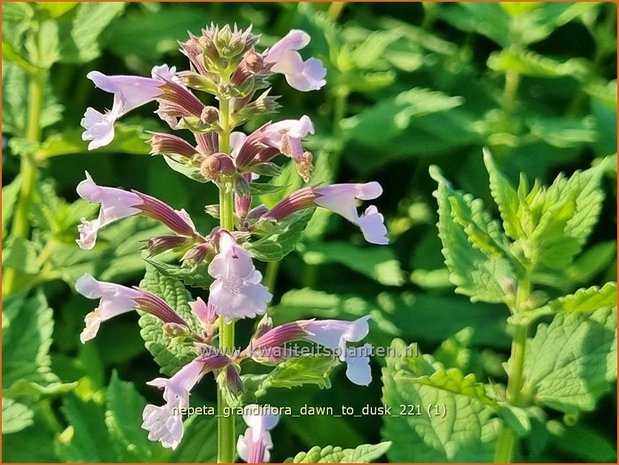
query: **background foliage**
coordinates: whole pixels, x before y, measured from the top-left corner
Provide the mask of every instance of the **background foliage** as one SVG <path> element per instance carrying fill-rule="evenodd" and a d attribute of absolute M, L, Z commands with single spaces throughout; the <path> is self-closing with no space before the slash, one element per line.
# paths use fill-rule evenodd
<path fill-rule="evenodd" d="M 270 43 L 296 27 L 311 34 L 310 54 L 321 58 L 329 70 L 326 89 L 309 95 L 292 92 L 282 81 L 276 89 L 283 95 L 281 119 L 308 114 L 316 124 L 316 135 L 307 142 L 318 164 L 313 182 L 379 180 L 386 191 L 377 204 L 387 219 L 392 242 L 387 248 L 365 247 L 358 230 L 339 218 L 317 210 L 295 251 L 266 273 L 276 289 L 274 319 L 279 323 L 307 316 L 350 318 L 371 314 L 370 340 L 376 345 L 418 342 L 421 352 L 432 355 L 430 366 L 403 365 L 397 358 L 373 360 L 374 381 L 369 388 L 350 387 L 339 370 L 330 389 L 320 389 L 322 379 L 302 390 L 270 389 L 260 400 L 297 409 L 303 404 L 362 407 L 413 402 L 424 386 L 406 385 L 406 377 L 452 368 L 475 375 L 478 380 L 504 383 L 510 337 L 506 332 L 507 309 L 500 304 L 474 303 L 455 293 L 444 263 L 437 227 L 436 183 L 428 175 L 428 166 L 438 165 L 448 180 L 480 199 L 497 219 L 481 148 L 490 148 L 498 166 L 515 185 L 520 172 L 549 185 L 560 171 L 572 173 L 616 152 L 616 6 L 611 3 L 299 4 L 3 3 L 3 189 L 2 194 L 3 268 L 19 278 L 8 296 L 3 284 L 3 461 L 209 461 L 215 457 L 215 423 L 208 418 L 191 418 L 183 444 L 173 454 L 148 441 L 139 426 L 146 399 L 155 401 L 157 393 L 143 386 L 159 372 L 141 340 L 135 314 L 110 321 L 91 344 L 80 345 L 78 335 L 92 303 L 72 292 L 74 280 L 86 271 L 101 279 L 136 285 L 145 274 L 139 243 L 161 228 L 149 220 L 132 218 L 107 228 L 94 252 L 81 252 L 74 243 L 79 218 L 94 215 L 95 208 L 76 198 L 75 187 L 88 169 L 101 184 L 134 188 L 188 210 L 203 231 L 215 226 L 202 210 L 217 200 L 215 186 L 188 182 L 158 158 L 149 158 L 144 129 L 165 129 L 144 109 L 123 120 L 113 145 L 87 154 L 78 123 L 87 106 L 105 107 L 109 96 L 95 90 L 84 74 L 95 68 L 107 74 L 148 74 L 155 63 L 186 66 L 175 42 L 211 22 L 250 25 Z M 350 460 L 348 448 L 393 440 L 386 456 L 391 461 L 484 461 L 492 459 L 492 449 L 478 445 L 492 435 L 492 423 L 463 424 L 470 445 L 454 453 L 438 429 L 439 453 L 417 423 L 380 417 L 346 418 L 308 416 L 282 419 L 284 425 L 275 430 L 273 460 Z M 584 400 L 586 413 L 566 408 L 533 421 L 517 458 L 524 461 L 614 461 L 616 456 L 616 389 L 596 391 Z M 600 180 L 604 196 L 600 218 L 581 254 L 548 277 L 547 287 L 562 295 L 580 288 L 616 280 L 616 170 L 612 159 Z M 40 136 L 29 133 L 29 75 L 45 76 Z M 26 174 L 22 154 L 28 154 L 36 173 L 27 208 L 30 234 L 14 234 Z M 488 405 L 454 396 L 454 410 L 472 409 L 476 419 L 490 415 Z M 195 406 L 214 402 L 214 384 L 204 382 L 191 398 Z M 540 352 L 552 342 L 554 321 L 534 343 Z M 300 181 L 290 169 L 277 182 L 295 189 Z M 385 447 L 364 450 L 366 460 L 379 458 Z M 282 193 L 263 195 L 264 203 L 273 204 Z M 239 326 L 240 338 L 248 339 L 251 328 Z M 569 328 L 574 316 L 561 323 Z"/>

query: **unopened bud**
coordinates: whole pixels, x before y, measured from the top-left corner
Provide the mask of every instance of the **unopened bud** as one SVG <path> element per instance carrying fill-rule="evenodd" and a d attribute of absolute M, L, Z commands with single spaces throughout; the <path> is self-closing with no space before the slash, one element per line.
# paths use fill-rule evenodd
<path fill-rule="evenodd" d="M 219 120 L 219 112 L 217 108 L 212 106 L 205 106 L 201 114 L 201 121 L 205 124 L 211 125 L 216 124 Z"/>
<path fill-rule="evenodd" d="M 187 326 L 175 323 L 165 323 L 163 326 L 163 330 L 166 335 L 173 338 L 179 337 L 186 336 L 190 334 L 190 330 Z"/>
<path fill-rule="evenodd" d="M 176 248 L 187 246 L 193 243 L 193 239 L 181 236 L 157 236 L 149 239 L 145 248 L 148 252 L 149 256 L 154 256 Z"/>
<path fill-rule="evenodd" d="M 236 397 L 242 394 L 244 389 L 243 382 L 241 378 L 237 369 L 234 364 L 228 364 L 225 369 L 225 381 L 226 387 L 230 393 Z"/>
<path fill-rule="evenodd" d="M 306 183 L 310 180 L 313 169 L 313 156 L 311 152 L 305 151 L 301 159 L 295 159 L 296 168 L 297 172 L 303 179 Z"/>
<path fill-rule="evenodd" d="M 213 180 L 217 180 L 220 175 L 233 175 L 236 171 L 233 160 L 227 155 L 222 153 L 214 153 L 216 154 L 209 155 L 205 157 L 200 166 L 201 173 L 206 179 Z"/>
<path fill-rule="evenodd" d="M 181 259 L 183 266 L 187 266 L 192 268 L 196 266 L 206 260 L 209 255 L 214 255 L 214 250 L 213 246 L 209 243 L 204 243 L 194 247 L 187 251 Z"/>
<path fill-rule="evenodd" d="M 148 142 L 151 144 L 151 154 L 174 155 L 178 155 L 189 158 L 192 158 L 197 151 L 193 146 L 180 137 L 163 133 L 152 133 L 151 137 Z"/>

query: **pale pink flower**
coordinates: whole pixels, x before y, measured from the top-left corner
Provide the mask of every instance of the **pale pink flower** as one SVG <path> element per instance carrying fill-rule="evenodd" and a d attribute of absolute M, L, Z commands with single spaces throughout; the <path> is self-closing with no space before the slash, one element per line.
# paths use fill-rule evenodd
<path fill-rule="evenodd" d="M 370 384 L 372 378 L 369 363 L 369 344 L 359 348 L 347 348 L 347 342 L 359 342 L 367 335 L 369 330 L 368 325 L 369 316 L 364 316 L 354 321 L 334 320 L 321 320 L 309 321 L 303 328 L 311 334 L 305 337 L 311 341 L 335 351 L 338 355 L 340 360 L 347 364 L 346 376 L 355 384 L 366 386 Z"/>
<path fill-rule="evenodd" d="M 101 205 L 98 217 L 94 220 L 87 220 L 82 217 L 81 224 L 77 227 L 81 237 L 77 241 L 80 248 L 88 250 L 93 248 L 96 242 L 97 234 L 100 229 L 119 219 L 139 214 L 144 214 L 161 222 L 180 235 L 191 237 L 196 234 L 194 224 L 184 210 L 176 211 L 162 201 L 136 191 L 130 192 L 121 189 L 101 186 L 97 185 L 87 171 L 86 178 L 77 187 L 77 193 L 81 198 Z"/>
<path fill-rule="evenodd" d="M 187 324 L 167 303 L 157 296 L 148 292 L 135 288 L 130 288 L 113 283 L 98 281 L 89 274 L 85 274 L 76 281 L 76 291 L 89 299 L 100 299 L 99 306 L 93 311 L 86 315 L 85 320 L 86 325 L 80 336 L 82 344 L 94 338 L 98 331 L 101 323 L 114 317 L 133 310 L 139 308 L 157 317 L 166 323 L 174 323 L 187 326 Z"/>
<path fill-rule="evenodd" d="M 158 378 L 146 383 L 164 390 L 163 395 L 166 404 L 162 406 L 148 405 L 144 408 L 142 427 L 149 432 L 148 439 L 152 441 L 159 441 L 163 447 L 174 449 L 178 446 L 183 436 L 182 409 L 186 409 L 189 405 L 190 392 L 204 374 L 214 370 L 224 368 L 230 361 L 227 357 L 213 349 L 206 354 L 202 354 L 186 365 L 170 378 Z"/>
<path fill-rule="evenodd" d="M 353 383 L 360 385 L 368 385 L 372 378 L 369 364 L 370 344 L 358 348 L 348 347 L 347 343 L 361 341 L 368 333 L 369 329 L 368 324 L 369 316 L 364 316 L 354 321 L 336 320 L 300 320 L 284 324 L 269 330 L 252 341 L 249 349 L 253 357 L 259 360 L 266 360 L 275 361 L 293 356 L 295 352 L 291 350 L 274 350 L 281 349 L 286 343 L 296 340 L 305 340 L 313 342 L 333 351 L 347 366 L 346 375 Z"/>
<path fill-rule="evenodd" d="M 356 207 L 356 200 L 370 200 L 379 197 L 382 193 L 382 188 L 379 183 L 375 182 L 360 184 L 338 184 L 322 187 L 317 187 L 312 189 L 317 196 L 314 202 L 317 205 L 330 210 L 340 215 L 359 226 L 366 240 L 371 243 L 384 245 L 388 243 L 386 226 L 384 226 L 383 217 L 378 211 L 375 206 L 369 206 L 363 215 L 359 216 Z"/>
<path fill-rule="evenodd" d="M 113 105 L 110 111 L 103 113 L 89 107 L 80 123 L 85 130 L 81 139 L 90 142 L 87 149 L 92 150 L 109 144 L 114 138 L 114 122 L 130 111 L 158 98 L 162 93 L 161 86 L 167 82 L 175 79 L 175 67 L 169 68 L 166 64 L 152 68 L 152 78 L 125 75 L 109 76 L 97 71 L 93 71 L 87 74 L 87 78 L 93 81 L 95 86 L 114 95 Z"/>
<path fill-rule="evenodd" d="M 245 407 L 245 411 L 249 413 L 242 416 L 248 427 L 244 434 L 239 437 L 237 443 L 237 450 L 240 458 L 248 463 L 263 463 L 270 461 L 270 451 L 273 446 L 272 439 L 269 431 L 273 429 L 277 424 L 279 419 L 278 415 L 255 415 L 251 414 L 251 410 L 259 407 L 254 404 L 250 404 Z"/>
<path fill-rule="evenodd" d="M 272 298 L 266 287 L 261 284 L 262 274 L 255 269 L 249 253 L 236 243 L 230 234 L 224 231 L 219 236 L 219 252 L 209 265 L 208 272 L 215 280 L 210 287 L 209 304 L 213 306 L 217 314 L 224 317 L 225 322 L 230 322 L 236 318 L 254 317 L 263 314 L 266 310 L 266 305 Z"/>
<path fill-rule="evenodd" d="M 309 43 L 310 39 L 309 35 L 303 31 L 299 30 L 291 30 L 287 35 L 263 53 L 263 60 L 265 64 L 271 64 L 270 70 L 273 72 L 283 74 L 291 87 L 301 91 L 308 91 L 317 90 L 323 87 L 327 83 L 325 82 L 326 70 L 319 59 L 313 58 L 303 61 L 301 55 L 296 51 L 303 48 Z"/>

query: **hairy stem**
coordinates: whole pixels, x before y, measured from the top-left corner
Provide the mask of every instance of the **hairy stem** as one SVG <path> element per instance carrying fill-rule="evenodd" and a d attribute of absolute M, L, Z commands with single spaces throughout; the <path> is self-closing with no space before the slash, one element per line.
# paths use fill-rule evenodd
<path fill-rule="evenodd" d="M 27 238 L 30 232 L 29 214 L 32 196 L 36 182 L 38 171 L 35 161 L 31 152 L 21 155 L 21 164 L 20 168 L 21 180 L 20 190 L 10 235 L 13 239 L 22 238 Z M 34 144 L 40 143 L 41 131 L 41 114 L 43 103 L 43 76 L 40 71 L 30 77 L 28 96 L 28 111 L 26 131 L 26 139 Z M 3 295 L 11 295 L 15 290 L 18 276 L 15 269 L 9 268 L 4 272 L 3 289 Z"/>
<path fill-rule="evenodd" d="M 528 329 L 528 325 L 515 325 L 511 349 L 510 370 L 508 374 L 507 395 L 507 400 L 511 405 L 519 405 L 523 382 L 523 372 L 525 360 Z M 495 463 L 508 463 L 512 461 L 514 450 L 517 443 L 515 432 L 504 423 L 502 423 L 497 442 L 495 452 Z M 524 278 L 519 285 L 515 305 L 512 311 L 517 312 L 525 311 L 525 307 L 530 295 L 531 286 L 529 278 Z"/>
<path fill-rule="evenodd" d="M 234 416 L 225 415 L 225 410 L 228 406 L 222 387 L 218 386 L 217 398 L 218 416 L 218 463 L 232 463 L 235 458 L 235 420 Z M 232 178 L 223 178 L 219 184 L 220 210 L 220 226 L 229 231 L 234 230 L 234 191 Z M 224 153 L 230 153 L 230 134 L 232 129 L 230 125 L 230 105 L 229 100 L 222 98 L 220 102 L 220 121 L 221 131 L 219 135 L 219 150 Z M 222 317 L 219 327 L 219 348 L 230 355 L 235 346 L 235 330 L 234 323 L 226 324 Z"/>

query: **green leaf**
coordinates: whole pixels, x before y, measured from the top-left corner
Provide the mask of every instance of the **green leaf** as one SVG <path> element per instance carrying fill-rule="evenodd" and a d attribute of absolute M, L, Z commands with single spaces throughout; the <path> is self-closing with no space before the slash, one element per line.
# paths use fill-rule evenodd
<path fill-rule="evenodd" d="M 406 354 L 407 348 L 402 341 L 396 340 L 391 344 L 397 355 L 387 358 L 387 367 L 383 369 L 383 403 L 392 409 L 391 415 L 384 417 L 383 437 L 394 442 L 387 455 L 392 462 L 443 462 L 492 461 L 494 450 L 494 441 L 498 432 L 500 421 L 496 418 L 492 400 L 485 395 L 483 386 L 476 382 L 472 375 L 464 376 L 457 370 L 446 370 L 427 356 L 422 357 Z M 435 414 L 436 405 L 439 415 Z"/>
<path fill-rule="evenodd" d="M 249 194 L 252 196 L 257 196 L 267 194 L 271 194 L 275 193 L 280 192 L 287 188 L 287 186 L 278 185 L 267 183 L 261 183 L 253 182 L 249 184 Z"/>
<path fill-rule="evenodd" d="M 49 348 L 52 342 L 53 322 L 53 311 L 48 306 L 46 299 L 42 292 L 38 292 L 28 299 L 24 294 L 16 294 L 4 299 L 2 316 L 3 324 L 3 336 L 2 340 L 3 356 L 3 389 L 9 388 L 17 381 L 23 379 L 46 385 L 57 381 L 57 378 L 51 373 L 50 368 Z"/>
<path fill-rule="evenodd" d="M 37 263 L 38 250 L 34 243 L 22 237 L 18 237 L 9 239 L 2 251 L 2 257 L 3 267 L 10 268 L 24 274 L 34 274 L 38 273 L 40 269 Z"/>
<path fill-rule="evenodd" d="M 294 249 L 297 243 L 301 238 L 304 230 L 314 211 L 314 207 L 294 213 L 284 220 L 277 223 L 275 231 L 261 235 L 257 240 L 247 243 L 246 247 L 253 256 L 262 261 L 279 261 Z"/>
<path fill-rule="evenodd" d="M 579 80 L 583 80 L 588 74 L 588 70 L 584 60 L 575 58 L 570 59 L 566 61 L 557 61 L 543 56 L 531 51 L 515 51 L 511 49 L 504 49 L 498 52 L 493 52 L 488 59 L 487 64 L 488 68 L 500 72 L 515 72 L 529 76 L 547 78 L 572 77 Z"/>
<path fill-rule="evenodd" d="M 99 37 L 103 31 L 125 8 L 125 3 L 121 2 L 111 3 L 80 3 L 70 17 L 63 17 L 60 21 L 60 43 L 61 61 L 67 63 L 81 63 L 91 61 L 100 55 L 99 42 Z"/>
<path fill-rule="evenodd" d="M 115 123 L 115 138 L 109 145 L 97 149 L 97 153 L 116 153 L 135 154 L 140 155 L 149 153 L 150 147 L 146 142 L 148 138 L 142 125 L 130 125 L 119 123 Z M 87 143 L 81 139 L 82 129 L 68 129 L 59 134 L 54 134 L 48 137 L 37 150 L 37 154 L 41 157 L 48 158 L 72 154 L 87 153 Z"/>
<path fill-rule="evenodd" d="M 381 457 L 391 447 L 391 442 L 387 441 L 373 445 L 367 444 L 361 445 L 354 449 L 342 449 L 341 447 L 327 446 L 323 448 L 316 446 L 311 449 L 307 452 L 300 452 L 295 457 L 287 459 L 284 463 L 368 463 Z"/>
<path fill-rule="evenodd" d="M 617 284 L 613 282 L 608 282 L 601 288 L 595 286 L 584 289 L 579 289 L 573 294 L 562 297 L 549 302 L 546 306 L 553 312 L 577 312 L 588 313 L 598 310 L 617 306 Z"/>
<path fill-rule="evenodd" d="M 176 161 L 173 157 L 169 156 L 163 156 L 164 160 L 169 167 L 173 170 L 177 172 L 182 174 L 190 179 L 202 183 L 206 183 L 210 181 L 202 175 L 199 165 L 194 165 L 183 163 Z"/>
<path fill-rule="evenodd" d="M 25 137 L 26 119 L 26 111 L 28 107 L 28 86 L 29 78 L 26 72 L 16 64 L 3 60 L 2 65 L 2 70 L 3 74 L 2 79 L 2 120 L 3 132 L 9 133 L 15 136 L 21 137 Z M 46 79 L 43 93 L 44 97 L 40 122 L 43 129 L 61 120 L 62 116 L 63 107 L 58 103 L 50 82 Z"/>
<path fill-rule="evenodd" d="M 34 414 L 32 410 L 22 403 L 17 402 L 12 399 L 2 397 L 2 434 L 4 435 L 18 432 L 26 428 L 32 424 Z"/>
<path fill-rule="evenodd" d="M 202 262 L 194 268 L 185 267 L 178 265 L 173 265 L 150 259 L 145 259 L 146 262 L 156 268 L 158 272 L 165 276 L 177 279 L 183 282 L 185 285 L 204 289 L 208 289 L 213 281 L 213 279 L 208 273 L 208 263 Z"/>
<path fill-rule="evenodd" d="M 14 209 L 18 198 L 21 187 L 21 179 L 19 175 L 9 184 L 2 187 L 2 234 L 3 238 L 6 238 L 10 222 L 13 216 Z"/>
<path fill-rule="evenodd" d="M 2 57 L 8 61 L 17 65 L 29 74 L 33 74 L 37 72 L 37 67 L 33 65 L 17 51 L 13 45 L 8 42 L 2 41 Z"/>
<path fill-rule="evenodd" d="M 152 355 L 161 368 L 161 372 L 167 375 L 172 375 L 181 368 L 192 360 L 196 355 L 193 345 L 187 345 L 180 343 L 164 334 L 162 321 L 144 312 L 140 317 L 139 323 L 141 328 L 140 334 L 144 340 L 146 348 Z M 198 332 L 199 326 L 188 303 L 190 296 L 181 282 L 174 278 L 163 275 L 149 264 L 146 268 L 146 273 L 140 285 L 142 289 L 152 292 L 165 300 L 191 327 L 194 331 Z"/>
<path fill-rule="evenodd" d="M 172 463 L 215 463 L 217 459 L 217 441 L 213 439 L 217 437 L 217 421 L 215 417 L 195 416 L 188 419 L 184 422 L 185 433 L 183 439 L 178 447 L 166 461 Z"/>
<path fill-rule="evenodd" d="M 40 2 L 37 6 L 49 12 L 53 18 L 59 17 L 71 10 L 79 4 L 79 2 Z"/>
<path fill-rule="evenodd" d="M 94 400 L 83 400 L 72 394 L 64 398 L 61 410 L 70 425 L 68 429 L 63 432 L 58 439 L 58 453 L 65 462 L 113 462 L 118 461 L 113 442 L 110 436 L 105 423 L 105 408 Z"/>
<path fill-rule="evenodd" d="M 616 379 L 616 308 L 596 311 L 589 313 L 576 313 L 558 314 L 549 325 L 541 324 L 529 345 L 528 352 L 531 356 L 527 357 L 525 362 L 523 392 L 540 404 L 571 414 L 594 409 L 596 399 L 609 390 L 612 382 Z"/>
<path fill-rule="evenodd" d="M 445 258 L 445 262 L 451 273 L 450 279 L 456 287 L 456 292 L 469 296 L 471 301 L 502 302 L 508 295 L 509 289 L 517 280 L 511 264 L 506 257 L 507 241 L 502 234 L 498 225 L 483 208 L 481 201 L 454 190 L 436 167 L 431 167 L 430 174 L 438 183 L 438 188 L 434 195 L 438 199 L 439 213 L 438 231 L 443 245 L 442 251 Z"/>
<path fill-rule="evenodd" d="M 107 400 L 105 416 L 105 423 L 119 458 L 126 462 L 145 462 L 157 460 L 159 456 L 154 458 L 154 454 L 165 454 L 164 450 L 158 443 L 149 441 L 147 437 L 147 431 L 141 428 L 142 415 L 146 402 L 136 390 L 132 383 L 121 381 L 114 370 L 107 392 Z"/>
<path fill-rule="evenodd" d="M 419 117 L 433 113 L 442 112 L 460 106 L 463 102 L 462 97 L 452 97 L 442 93 L 421 88 L 415 88 L 410 90 L 403 92 L 392 98 L 383 100 L 373 107 L 366 110 L 355 116 L 343 120 L 341 124 L 347 138 L 353 140 L 358 143 L 372 147 L 382 148 L 387 141 L 397 136 L 410 126 L 412 118 Z"/>
<path fill-rule="evenodd" d="M 305 246 L 301 249 L 304 262 L 311 265 L 319 265 L 329 263 L 339 263 L 384 285 L 393 286 L 400 286 L 404 283 L 403 273 L 394 252 L 389 247 L 360 247 L 344 242 L 325 242 L 321 243 L 315 243 Z"/>
<path fill-rule="evenodd" d="M 307 384 L 316 385 L 321 389 L 329 389 L 331 385 L 329 378 L 330 373 L 339 363 L 338 359 L 331 356 L 320 356 L 304 355 L 300 357 L 289 359 L 275 367 L 269 374 L 263 375 L 245 375 L 242 377 L 244 381 L 246 396 L 244 404 L 253 402 L 257 398 L 265 395 L 267 390 L 271 388 L 286 388 L 290 389 Z"/>

